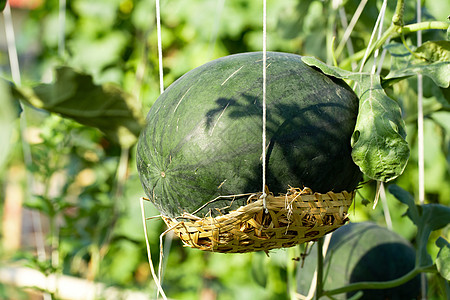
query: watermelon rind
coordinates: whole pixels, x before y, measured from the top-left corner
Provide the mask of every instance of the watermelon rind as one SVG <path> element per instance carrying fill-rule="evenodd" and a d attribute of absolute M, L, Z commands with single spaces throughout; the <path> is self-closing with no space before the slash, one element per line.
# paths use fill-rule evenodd
<path fill-rule="evenodd" d="M 261 51 L 233 55 L 217 59 L 190 71 L 169 86 L 151 107 L 137 145 L 137 167 L 143 187 L 148 197 L 164 215 L 174 217 L 195 211 L 198 216 L 223 214 L 246 204 L 247 196 L 219 198 L 222 196 L 251 194 L 262 190 L 262 68 L 263 64 Z M 361 178 L 361 172 L 352 160 L 350 141 L 354 128 L 358 111 L 358 98 L 344 81 L 329 76 L 303 63 L 299 55 L 274 52 L 267 52 L 267 138 L 266 159 L 267 171 L 266 182 L 269 190 L 275 194 L 283 193 L 290 187 L 307 187 L 318 193 L 353 191 Z"/>

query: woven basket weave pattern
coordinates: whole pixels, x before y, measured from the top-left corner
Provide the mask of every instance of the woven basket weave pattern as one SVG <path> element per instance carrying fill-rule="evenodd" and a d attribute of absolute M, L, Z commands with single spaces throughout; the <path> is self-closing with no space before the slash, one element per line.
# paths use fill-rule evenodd
<path fill-rule="evenodd" d="M 353 200 L 354 192 L 349 193 L 345 191 L 338 193 L 329 192 L 325 194 L 314 193 L 309 189 L 297 189 L 291 188 L 287 194 L 278 196 L 268 193 L 266 200 L 267 206 L 267 211 L 264 210 L 263 201 L 260 197 L 261 193 L 255 194 L 249 198 L 249 204 L 227 214 L 216 217 L 198 218 L 194 216 L 183 215 L 183 221 L 167 217 L 162 217 L 166 224 L 183 242 L 185 246 L 208 251 L 227 253 L 240 253 L 256 251 L 266 251 L 278 248 L 286 248 L 302 243 L 315 240 L 347 223 L 347 212 Z"/>

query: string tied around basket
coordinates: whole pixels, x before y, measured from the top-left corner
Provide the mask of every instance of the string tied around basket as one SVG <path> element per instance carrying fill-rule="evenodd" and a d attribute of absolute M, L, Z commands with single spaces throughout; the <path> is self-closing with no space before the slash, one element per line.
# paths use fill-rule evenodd
<path fill-rule="evenodd" d="M 267 74 L 266 76 L 267 53 L 266 45 L 267 43 L 267 7 L 266 0 L 263 0 L 263 69 L 262 74 L 263 72 L 263 81 L 262 88 L 263 92 L 262 107 L 263 112 L 262 115 L 262 193 L 260 198 L 263 200 L 263 204 L 264 210 L 266 214 L 268 213 L 267 204 L 266 181 L 266 118 L 266 82 Z"/>

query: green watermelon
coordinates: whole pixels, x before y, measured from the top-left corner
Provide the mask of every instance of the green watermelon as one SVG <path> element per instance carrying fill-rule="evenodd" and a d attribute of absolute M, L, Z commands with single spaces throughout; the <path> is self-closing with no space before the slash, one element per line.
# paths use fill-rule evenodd
<path fill-rule="evenodd" d="M 411 271 L 415 265 L 415 250 L 409 242 L 394 232 L 370 222 L 348 223 L 333 232 L 326 256 L 324 260 L 324 289 L 329 290 L 339 288 L 351 283 L 371 281 L 387 281 L 396 279 Z M 400 286 L 388 289 L 377 289 L 363 290 L 362 300 L 374 300 L 379 299 L 394 300 L 417 299 L 420 295 L 420 275 Z M 297 280 L 298 292 L 304 295 L 308 293 L 317 261 L 317 250 L 315 244 L 310 253 L 306 258 L 303 267 L 298 269 Z M 334 299 L 349 299 L 359 291 L 354 291 L 346 294 L 334 295 Z"/>
<path fill-rule="evenodd" d="M 214 60 L 187 73 L 172 84 L 157 100 L 149 111 L 137 145 L 137 167 L 144 190 L 150 199 L 164 215 L 172 217 L 195 212 L 197 216 L 222 213 L 246 204 L 247 197 L 216 197 L 259 192 L 262 188 L 262 166 L 261 162 L 262 134 L 262 52 L 233 55 Z M 361 172 L 352 160 L 350 141 L 354 128 L 358 111 L 358 98 L 343 81 L 326 75 L 302 62 L 301 56 L 283 53 L 267 52 L 267 117 L 266 182 L 270 191 L 276 194 L 285 192 L 290 187 L 308 187 L 317 192 L 337 192 L 354 190 L 361 178 Z"/>

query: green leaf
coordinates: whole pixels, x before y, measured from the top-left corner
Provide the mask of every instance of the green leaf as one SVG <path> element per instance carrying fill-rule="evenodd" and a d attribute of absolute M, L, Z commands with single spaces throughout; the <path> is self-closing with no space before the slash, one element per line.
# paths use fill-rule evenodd
<path fill-rule="evenodd" d="M 439 87 L 448 88 L 450 84 L 450 41 L 428 41 L 418 48 L 412 53 L 402 44 L 394 42 L 384 47 L 389 51 L 391 58 L 391 68 L 389 73 L 385 79 L 393 80 L 397 80 L 420 74 L 430 77 Z"/>
<path fill-rule="evenodd" d="M 450 62 L 450 41 L 427 41 L 415 50 L 414 52 L 416 56 L 428 62 Z"/>
<path fill-rule="evenodd" d="M 7 0 L 0 0 L 0 12 L 4 12 L 2 11 L 4 10 L 6 6 Z"/>
<path fill-rule="evenodd" d="M 410 150 L 405 138 L 406 137 L 405 126 L 398 103 L 387 96 L 381 85 L 379 76 L 365 73 L 355 73 L 338 68 L 329 66 L 312 57 L 303 57 L 302 60 L 307 64 L 318 68 L 327 75 L 343 79 L 353 80 L 356 84 L 355 91 L 360 99 L 359 111 L 354 133 L 352 139 L 352 157 L 354 161 L 360 168 L 364 174 L 373 179 L 386 182 L 391 180 L 402 174 L 406 166 L 409 156 Z"/>
<path fill-rule="evenodd" d="M 302 61 L 308 65 L 311 66 L 318 68 L 325 74 L 331 76 L 342 79 L 351 79 L 352 77 L 364 73 L 357 73 L 345 70 L 337 67 L 331 66 L 328 65 L 314 57 L 307 56 L 303 56 Z"/>
<path fill-rule="evenodd" d="M 397 199 L 408 206 L 406 214 L 418 228 L 417 236 L 416 241 L 417 239 L 418 262 L 420 267 L 432 264 L 431 258 L 427 251 L 427 243 L 432 231 L 438 230 L 450 224 L 450 207 L 445 206 L 438 204 L 415 205 L 414 200 L 411 194 L 396 185 L 390 185 L 388 188 L 389 192 L 393 194 Z"/>
<path fill-rule="evenodd" d="M 352 157 L 354 161 L 366 175 L 373 179 L 386 182 L 391 180 L 402 174 L 408 161 L 410 152 L 409 147 L 405 139 L 406 135 L 405 126 L 398 103 L 387 96 L 381 85 L 379 77 L 375 75 L 365 76 L 360 80 L 357 88 L 359 91 L 360 103 L 357 121 L 352 139 Z"/>
<path fill-rule="evenodd" d="M 418 209 L 414 201 L 414 198 L 410 193 L 396 185 L 389 185 L 388 188 L 389 192 L 393 194 L 399 201 L 408 206 L 408 211 L 407 209 L 406 215 L 411 219 L 414 224 L 418 224 L 420 221 L 420 214 Z"/>
<path fill-rule="evenodd" d="M 143 123 L 143 119 L 139 111 L 140 106 L 137 100 L 117 87 L 111 84 L 98 85 L 94 83 L 92 77 L 89 75 L 78 72 L 68 67 L 61 67 L 56 70 L 56 78 L 54 82 L 50 84 L 40 84 L 32 88 L 28 87 L 15 87 L 14 90 L 21 99 L 27 103 L 37 108 L 46 110 L 50 112 L 59 114 L 64 117 L 72 119 L 82 124 L 100 129 L 108 138 L 124 147 L 131 147 L 136 141 Z"/>
<path fill-rule="evenodd" d="M 442 277 L 449 281 L 450 279 L 450 245 L 447 240 L 441 237 L 439 237 L 436 242 L 436 244 L 440 249 L 437 256 L 436 260 L 436 264 L 438 272 L 439 272 Z"/>
<path fill-rule="evenodd" d="M 39 195 L 35 195 L 35 196 L 28 199 L 24 202 L 24 206 L 30 209 L 34 209 L 39 211 L 48 216 L 51 217 L 55 216 L 56 212 L 55 208 L 53 205 L 52 201 L 47 197 L 41 196 Z"/>

